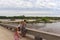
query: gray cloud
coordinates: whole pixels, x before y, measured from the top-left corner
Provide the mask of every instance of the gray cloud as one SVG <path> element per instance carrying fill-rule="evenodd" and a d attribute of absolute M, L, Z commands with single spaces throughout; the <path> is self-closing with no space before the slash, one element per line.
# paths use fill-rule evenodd
<path fill-rule="evenodd" d="M 14 15 L 42 15 L 43 16 L 43 15 L 48 15 L 49 16 L 49 15 L 60 15 L 59 13 L 58 10 L 60 10 L 60 1 L 57 0 L 0 0 L 0 14 L 2 16 L 2 15 L 6 15 L 6 16 L 14 16 Z M 30 10 L 34 10 L 34 12 L 32 11 L 32 12 L 28 12 L 28 10 L 30 8 Z M 27 12 L 26 11 L 23 13 L 23 10 L 27 10 Z M 40 12 L 37 12 L 35 13 L 35 11 L 40 11 Z M 42 10 L 42 13 L 41 13 L 41 10 Z M 27 9 L 24 9 L 27 8 Z M 18 11 L 18 10 L 20 10 Z M 21 11 L 22 10 L 22 12 Z M 36 8 L 36 9 L 35 9 Z M 2 10 L 2 11 L 1 11 Z M 6 11 L 5 11 L 6 10 Z M 20 12 L 19 11 L 20 11 Z M 20 12 L 21 12 L 21 13 Z M 55 13 L 56 12 L 56 13 Z"/>
<path fill-rule="evenodd" d="M 51 8 L 49 7 L 53 8 L 51 7 L 56 7 L 56 6 L 58 3 L 52 0 L 0 0 L 0 7 L 20 7 L 18 8 L 23 7 L 21 8 L 30 7 L 28 8 L 35 7 L 40 7 L 38 8 L 42 7 L 46 7 Z"/>

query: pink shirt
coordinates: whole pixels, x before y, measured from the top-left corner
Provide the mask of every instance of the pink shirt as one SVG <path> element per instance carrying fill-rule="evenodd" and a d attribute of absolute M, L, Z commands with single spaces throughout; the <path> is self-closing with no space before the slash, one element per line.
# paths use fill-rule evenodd
<path fill-rule="evenodd" d="M 14 33 L 14 38 L 15 40 L 19 40 L 19 36 L 18 31 Z"/>

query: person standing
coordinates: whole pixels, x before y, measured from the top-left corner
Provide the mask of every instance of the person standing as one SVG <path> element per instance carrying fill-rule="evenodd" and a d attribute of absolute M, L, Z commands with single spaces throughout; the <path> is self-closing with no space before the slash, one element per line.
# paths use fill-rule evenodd
<path fill-rule="evenodd" d="M 25 37 L 26 35 L 26 21 L 24 20 L 25 21 L 21 21 L 21 33 L 22 37 Z"/>
<path fill-rule="evenodd" d="M 19 40 L 20 37 L 21 39 L 21 37 L 18 31 L 18 28 L 15 28 L 14 35 L 14 40 Z"/>

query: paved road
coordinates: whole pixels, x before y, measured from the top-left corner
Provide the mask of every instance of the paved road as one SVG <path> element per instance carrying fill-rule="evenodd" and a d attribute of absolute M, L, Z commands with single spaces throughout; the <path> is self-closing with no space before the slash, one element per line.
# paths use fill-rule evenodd
<path fill-rule="evenodd" d="M 14 33 L 11 31 L 7 29 L 0 26 L 0 40 L 14 40 Z M 31 39 L 26 37 L 21 39 L 19 40 L 33 40 Z"/>

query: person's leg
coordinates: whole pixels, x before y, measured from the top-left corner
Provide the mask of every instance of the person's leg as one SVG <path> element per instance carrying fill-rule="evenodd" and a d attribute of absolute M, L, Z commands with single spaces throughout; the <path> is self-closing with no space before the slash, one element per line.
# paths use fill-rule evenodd
<path fill-rule="evenodd" d="M 23 32 L 23 37 L 27 36 L 26 35 L 27 30 L 23 30 L 22 34 Z"/>

